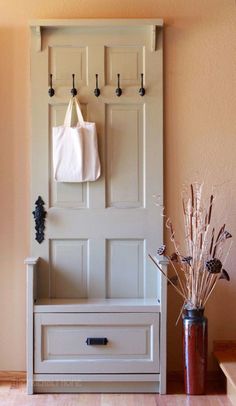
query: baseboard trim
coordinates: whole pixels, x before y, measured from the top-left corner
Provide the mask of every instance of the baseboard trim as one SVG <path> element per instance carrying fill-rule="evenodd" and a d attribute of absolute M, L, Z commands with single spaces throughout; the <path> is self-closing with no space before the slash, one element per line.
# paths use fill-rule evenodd
<path fill-rule="evenodd" d="M 26 372 L 24 371 L 0 371 L 0 382 L 20 382 L 25 383 L 26 381 Z"/>
<path fill-rule="evenodd" d="M 222 372 L 219 367 L 219 370 L 209 371 L 207 373 L 207 381 L 210 382 L 220 382 L 224 381 L 224 376 Z M 167 374 L 167 382 L 183 382 L 184 378 L 184 372 L 182 371 L 169 371 Z"/>
<path fill-rule="evenodd" d="M 216 340 L 214 341 L 213 342 L 213 352 L 222 351 L 228 351 L 236 350 L 236 340 Z"/>
<path fill-rule="evenodd" d="M 167 382 L 182 382 L 184 378 L 183 371 L 168 371 L 167 374 Z"/>
<path fill-rule="evenodd" d="M 15 381 L 24 383 L 25 381 L 26 383 L 26 372 L 24 371 L 0 371 L 0 382 L 15 382 Z M 170 382 L 183 382 L 184 377 L 183 376 L 183 371 L 169 371 L 167 374 L 167 381 Z M 221 382 L 224 378 L 221 369 L 214 371 L 208 371 L 207 375 L 207 379 L 209 382 L 213 381 L 217 381 Z"/>

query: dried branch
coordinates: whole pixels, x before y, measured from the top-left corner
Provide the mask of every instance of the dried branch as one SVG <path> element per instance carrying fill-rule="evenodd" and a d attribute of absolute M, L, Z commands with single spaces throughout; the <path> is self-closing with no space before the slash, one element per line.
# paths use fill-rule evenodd
<path fill-rule="evenodd" d="M 153 255 L 148 254 L 150 258 L 157 267 L 161 273 L 165 276 L 168 281 L 175 289 L 185 300 L 186 302 L 187 298 L 184 295 L 175 285 L 171 280 L 165 273 L 159 265 L 152 256 Z"/>
<path fill-rule="evenodd" d="M 170 278 L 168 278 L 153 257 L 148 255 L 157 267 L 165 276 L 169 282 L 184 299 L 184 305 L 193 308 L 197 308 L 204 307 L 209 298 L 214 290 L 219 279 L 224 279 L 229 280 L 229 275 L 226 279 L 227 272 L 223 268 L 228 256 L 231 245 L 224 256 L 226 242 L 232 237 L 230 233 L 225 230 L 225 224 L 223 224 L 215 239 L 215 227 L 211 227 L 213 208 L 214 196 L 211 194 L 207 209 L 205 206 L 202 197 L 203 184 L 194 183 L 190 185 L 190 197 L 185 190 L 182 194 L 182 205 L 184 224 L 186 251 L 187 255 L 182 255 L 176 238 L 176 234 L 171 220 L 168 218 L 166 222 L 166 226 L 170 233 L 170 240 L 173 244 L 175 251 L 171 256 L 167 256 L 174 271 L 178 282 L 179 288 L 174 285 Z M 178 266 L 175 265 L 174 261 L 178 261 Z"/>

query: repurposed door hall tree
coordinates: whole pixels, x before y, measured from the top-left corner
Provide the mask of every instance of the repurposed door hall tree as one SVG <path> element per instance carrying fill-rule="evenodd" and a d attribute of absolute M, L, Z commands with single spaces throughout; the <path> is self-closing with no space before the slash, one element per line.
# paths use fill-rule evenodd
<path fill-rule="evenodd" d="M 148 253 L 154 253 L 163 242 L 163 230 L 161 207 L 156 204 L 157 199 L 162 205 L 163 193 L 163 95 L 162 62 L 162 20 L 155 19 L 135 20 L 44 20 L 31 22 L 31 66 L 32 142 L 31 207 L 35 212 L 43 232 L 39 243 L 35 238 L 35 221 L 32 215 L 31 232 L 31 257 L 26 259 L 27 269 L 27 389 L 29 394 L 39 392 L 166 392 L 166 280 L 155 268 L 148 258 Z M 62 124 L 71 93 L 72 86 L 76 90 L 85 120 L 96 123 L 102 172 L 100 178 L 96 182 L 68 183 L 55 182 L 53 178 L 52 157 L 52 127 Z M 40 210 L 34 207 L 39 196 Z M 160 262 L 165 272 L 166 263 Z"/>

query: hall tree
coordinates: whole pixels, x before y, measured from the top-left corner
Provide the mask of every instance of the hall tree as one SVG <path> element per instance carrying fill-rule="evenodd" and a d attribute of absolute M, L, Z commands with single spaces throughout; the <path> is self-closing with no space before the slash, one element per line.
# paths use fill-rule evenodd
<path fill-rule="evenodd" d="M 38 197 L 42 198 L 46 212 L 44 240 L 39 244 L 35 239 L 35 224 L 33 218 L 31 226 L 31 256 L 26 260 L 28 280 L 27 384 L 28 392 L 157 392 L 166 393 L 166 281 L 148 259 L 148 253 L 154 253 L 163 242 L 163 228 L 161 211 L 155 203 L 154 194 L 163 200 L 163 135 L 162 20 L 44 20 L 31 22 L 31 89 L 32 111 L 32 147 L 31 204 L 33 208 Z M 63 123 L 72 85 L 72 74 L 84 117 L 88 121 L 96 123 L 102 170 L 102 176 L 95 182 L 71 183 L 55 182 L 53 178 L 52 157 L 52 127 Z M 100 95 L 95 96 L 96 77 Z M 56 94 L 48 94 L 49 84 Z M 166 263 L 161 263 L 162 269 L 166 271 Z"/>

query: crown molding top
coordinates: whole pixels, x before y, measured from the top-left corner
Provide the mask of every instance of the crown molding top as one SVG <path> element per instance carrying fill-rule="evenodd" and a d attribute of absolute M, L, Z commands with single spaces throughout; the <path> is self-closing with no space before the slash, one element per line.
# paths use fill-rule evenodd
<path fill-rule="evenodd" d="M 122 27 L 146 27 L 150 30 L 151 48 L 152 51 L 156 51 L 157 47 L 156 41 L 157 35 L 157 30 L 162 28 L 164 23 L 162 19 L 45 19 L 41 20 L 33 20 L 28 23 L 30 27 L 36 36 L 36 43 L 35 48 L 37 52 L 41 52 L 41 37 L 43 28 L 51 28 L 74 27 Z"/>
<path fill-rule="evenodd" d="M 38 20 L 33 20 L 29 21 L 30 27 L 49 27 L 47 28 L 54 27 L 63 27 L 88 26 L 143 26 L 147 25 L 148 26 L 153 25 L 162 27 L 164 23 L 162 19 L 42 19 Z"/>

